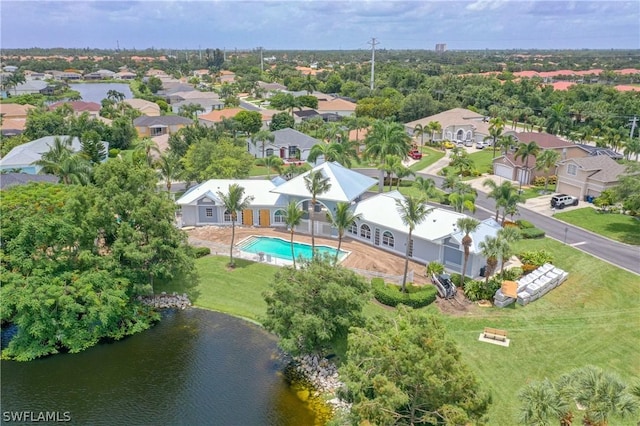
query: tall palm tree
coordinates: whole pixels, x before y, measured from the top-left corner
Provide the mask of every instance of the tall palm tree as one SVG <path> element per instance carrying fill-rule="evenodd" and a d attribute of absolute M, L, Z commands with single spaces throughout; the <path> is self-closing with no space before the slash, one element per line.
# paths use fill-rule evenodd
<path fill-rule="evenodd" d="M 424 145 L 424 134 L 428 132 L 429 131 L 428 127 L 423 126 L 422 124 L 418 124 L 414 127 L 413 131 L 413 135 L 416 136 L 420 136 L 421 146 L 422 148 Z"/>
<path fill-rule="evenodd" d="M 111 100 L 117 103 L 125 99 L 125 94 L 116 90 L 111 89 L 107 91 L 107 99 Z"/>
<path fill-rule="evenodd" d="M 260 130 L 254 134 L 251 138 L 251 142 L 255 147 L 260 142 L 261 150 L 261 154 L 262 152 L 261 158 L 265 158 L 265 151 L 267 143 L 269 142 L 273 143 L 275 139 L 275 135 L 271 132 L 267 130 Z"/>
<path fill-rule="evenodd" d="M 496 237 L 488 237 L 484 239 L 486 240 L 480 242 L 478 246 L 480 248 L 482 255 L 486 258 L 487 266 L 485 273 L 485 285 L 488 285 L 488 281 L 490 276 L 494 274 L 498 264 L 498 259 L 500 256 L 502 248 L 503 240 Z"/>
<path fill-rule="evenodd" d="M 361 214 L 354 214 L 350 204 L 345 202 L 338 202 L 334 213 L 327 212 L 327 219 L 333 227 L 337 228 L 338 232 L 338 245 L 334 261 L 337 265 L 340 250 L 345 230 L 349 228 L 354 222 L 360 218 Z"/>
<path fill-rule="evenodd" d="M 301 86 L 302 89 L 307 91 L 307 94 L 311 94 L 316 90 L 318 85 L 318 81 L 314 78 L 313 79 L 311 73 L 307 74 L 305 79 L 302 81 Z"/>
<path fill-rule="evenodd" d="M 442 127 L 441 124 L 437 121 L 431 121 L 427 124 L 431 137 L 431 143 L 433 143 L 435 136 L 436 133 L 440 133 L 442 131 Z"/>
<path fill-rule="evenodd" d="M 449 202 L 456 212 L 463 212 L 464 210 L 468 210 L 473 213 L 476 211 L 475 201 L 477 196 L 476 190 L 469 184 L 458 181 L 454 186 L 451 193 L 449 195 Z"/>
<path fill-rule="evenodd" d="M 144 154 L 147 164 L 151 165 L 153 163 L 153 159 L 152 152 L 160 155 L 160 151 L 156 142 L 152 138 L 146 137 L 134 142 L 134 154 Z"/>
<path fill-rule="evenodd" d="M 408 264 L 409 252 L 411 248 L 411 243 L 412 233 L 416 226 L 417 226 L 424 221 L 429 213 L 434 209 L 428 208 L 423 197 L 418 197 L 408 196 L 404 200 L 396 199 L 397 210 L 402 220 L 403 224 L 409 228 L 408 236 L 406 245 L 404 271 L 401 291 L 406 293 L 406 282 L 408 270 Z"/>
<path fill-rule="evenodd" d="M 224 193 L 218 190 L 217 194 L 226 210 L 230 213 L 232 224 L 232 236 L 230 248 L 230 256 L 229 267 L 234 267 L 235 265 L 233 258 L 233 252 L 235 237 L 235 224 L 237 220 L 237 215 L 238 211 L 243 211 L 249 207 L 254 198 L 253 196 L 244 196 L 245 188 L 236 183 L 229 185 L 228 192 Z"/>
<path fill-rule="evenodd" d="M 285 223 L 290 231 L 290 238 L 291 254 L 293 262 L 293 266 L 294 270 L 296 267 L 293 238 L 294 238 L 295 227 L 300 225 L 302 219 L 304 215 L 304 211 L 300 209 L 298 205 L 295 201 L 291 201 L 287 206 L 284 217 Z"/>
<path fill-rule="evenodd" d="M 404 166 L 401 161 L 397 166 L 394 172 L 397 178 L 396 189 L 399 190 L 400 184 L 402 179 L 407 177 L 410 176 L 414 176 L 415 172 L 408 167 Z"/>
<path fill-rule="evenodd" d="M 392 188 L 392 174 L 398 169 L 401 164 L 401 158 L 395 155 L 387 155 L 379 166 L 378 169 L 383 171 L 387 175 L 389 184 L 389 192 Z"/>
<path fill-rule="evenodd" d="M 71 149 L 72 141 L 71 137 L 64 139 L 55 136 L 53 143 L 48 152 L 42 154 L 41 159 L 32 163 L 41 167 L 40 173 L 48 174 L 52 174 L 58 177 L 62 183 L 69 184 L 86 184 L 89 182 L 92 170 L 91 164 L 82 154 L 76 153 Z"/>
<path fill-rule="evenodd" d="M 464 252 L 463 263 L 463 267 L 461 273 L 460 284 L 459 282 L 460 287 L 464 287 L 465 278 L 466 274 L 467 264 L 470 253 L 470 248 L 473 241 L 470 235 L 473 232 L 479 227 L 480 223 L 478 220 L 468 217 L 458 219 L 457 223 L 457 227 L 464 235 L 461 241 L 463 248 Z"/>
<path fill-rule="evenodd" d="M 496 145 L 501 151 L 502 155 L 506 155 L 509 150 L 511 146 L 515 146 L 517 143 L 517 139 L 512 135 L 505 135 L 497 139 Z"/>
<path fill-rule="evenodd" d="M 317 197 L 329 191 L 331 187 L 330 179 L 324 176 L 320 170 L 313 171 L 304 177 L 306 189 L 308 190 L 311 196 L 311 203 L 312 211 L 310 215 L 312 244 L 312 258 L 315 257 L 315 222 L 314 218 L 315 212 L 315 207 L 317 203 Z"/>
<path fill-rule="evenodd" d="M 553 150 L 549 149 L 543 151 L 540 155 L 536 157 L 536 170 L 543 170 L 545 177 L 545 183 L 544 192 L 547 193 L 549 176 L 549 171 L 556 166 L 556 164 L 560 159 L 560 152 Z"/>
<path fill-rule="evenodd" d="M 631 156 L 635 154 L 635 159 L 637 162 L 640 155 L 640 138 L 632 138 L 625 142 L 623 152 L 627 160 L 630 160 Z"/>
<path fill-rule="evenodd" d="M 562 103 L 557 103 L 546 109 L 545 108 L 545 113 L 546 119 L 544 124 L 548 133 L 553 134 L 557 134 L 562 133 L 568 127 L 569 121 L 568 108 Z"/>
<path fill-rule="evenodd" d="M 529 175 L 529 167 L 528 162 L 530 157 L 536 157 L 539 153 L 541 149 L 535 141 L 532 141 L 528 143 L 520 143 L 517 148 L 516 152 L 513 157 L 516 159 L 521 158 L 524 163 L 527 174 L 527 178 L 529 182 L 531 178 Z M 518 179 L 520 183 L 520 189 L 522 185 L 522 179 Z"/>
<path fill-rule="evenodd" d="M 493 159 L 496 156 L 497 142 L 502 135 L 503 129 L 504 131 L 505 124 L 504 120 L 500 117 L 494 117 L 489 120 L 490 125 L 488 129 L 489 133 L 485 140 L 489 139 L 492 140 L 493 154 Z"/>
<path fill-rule="evenodd" d="M 382 162 L 389 155 L 394 155 L 405 159 L 410 150 L 410 143 L 411 139 L 407 134 L 403 126 L 399 123 L 386 120 L 376 120 L 373 124 L 365 139 L 365 146 L 364 157 L 368 159 L 373 159 Z M 382 189 L 382 184 L 379 188 Z M 382 175 L 380 177 L 382 182 Z"/>
<path fill-rule="evenodd" d="M 496 223 L 499 219 L 500 208 L 506 209 L 510 205 L 525 201 L 524 197 L 519 195 L 516 187 L 514 187 L 510 181 L 504 181 L 499 185 L 493 180 L 488 178 L 483 183 L 483 187 L 488 187 L 491 191 L 486 195 L 490 198 L 495 199 L 496 209 L 496 213 L 495 217 Z"/>
<path fill-rule="evenodd" d="M 569 403 L 556 388 L 550 380 L 546 379 L 544 381 L 538 382 L 532 382 L 520 391 L 518 397 L 522 404 L 520 410 L 519 417 L 520 423 L 532 426 L 538 426 L 549 425 L 567 416 L 570 409 Z"/>

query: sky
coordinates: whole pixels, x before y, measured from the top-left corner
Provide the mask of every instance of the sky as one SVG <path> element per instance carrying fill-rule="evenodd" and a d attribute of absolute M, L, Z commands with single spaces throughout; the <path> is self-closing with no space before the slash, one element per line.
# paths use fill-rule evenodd
<path fill-rule="evenodd" d="M 168 49 L 250 49 L 262 47 L 267 55 L 269 50 L 339 50 L 370 49 L 374 37 L 377 49 L 434 49 L 436 43 L 446 43 L 448 50 L 516 49 L 640 49 L 640 0 L 628 1 L 609 0 L 603 1 L 509 0 L 443 1 L 414 0 L 410 1 L 368 0 L 342 1 L 338 0 L 254 1 L 222 0 L 176 1 L 92 1 L 80 0 L 64 1 L 0 0 L 0 48 L 55 47 L 75 48 Z"/>

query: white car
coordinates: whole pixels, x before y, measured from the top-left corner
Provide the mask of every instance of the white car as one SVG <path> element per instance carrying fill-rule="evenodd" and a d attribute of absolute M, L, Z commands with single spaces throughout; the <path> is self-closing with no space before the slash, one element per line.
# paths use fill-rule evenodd
<path fill-rule="evenodd" d="M 476 148 L 479 149 L 483 149 L 488 146 L 485 142 L 481 141 L 480 141 L 476 143 Z"/>
<path fill-rule="evenodd" d="M 472 147 L 473 145 L 473 141 L 469 139 L 470 140 L 465 140 L 464 142 L 464 146 L 467 147 Z"/>

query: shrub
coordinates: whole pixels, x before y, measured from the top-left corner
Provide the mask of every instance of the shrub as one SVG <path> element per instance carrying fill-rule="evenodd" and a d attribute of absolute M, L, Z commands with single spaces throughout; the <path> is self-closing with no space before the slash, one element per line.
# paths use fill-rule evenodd
<path fill-rule="evenodd" d="M 206 247 L 197 247 L 195 248 L 194 249 L 194 254 L 196 258 L 200 258 L 209 255 L 211 252 L 210 248 Z"/>
<path fill-rule="evenodd" d="M 258 166 L 265 166 L 265 160 L 263 158 L 259 158 L 255 160 L 255 165 Z"/>
<path fill-rule="evenodd" d="M 520 219 L 516 221 L 516 224 L 522 229 L 528 229 L 536 227 L 529 221 L 522 219 Z"/>
<path fill-rule="evenodd" d="M 461 286 L 460 284 L 461 274 L 456 273 L 452 273 L 451 275 L 451 279 L 452 283 L 458 287 L 460 287 L 464 288 L 464 285 Z M 465 284 L 473 280 L 471 277 L 467 276 L 465 276 Z"/>
<path fill-rule="evenodd" d="M 503 280 L 509 280 L 514 281 L 521 277 L 523 274 L 523 269 L 519 267 L 513 267 L 515 268 L 510 268 L 505 270 L 504 273 L 499 277 Z"/>
<path fill-rule="evenodd" d="M 496 278 L 491 278 L 486 284 L 484 280 L 473 280 L 465 281 L 464 291 L 467 298 L 472 301 L 487 300 L 491 300 L 496 292 L 501 286 L 501 280 Z"/>
<path fill-rule="evenodd" d="M 386 284 L 382 278 L 373 278 L 371 283 L 376 300 L 385 305 L 394 307 L 401 304 L 414 308 L 418 308 L 426 306 L 435 301 L 437 293 L 436 287 L 430 285 L 420 286 L 407 285 L 408 293 L 402 293 L 399 286 L 391 284 Z"/>
<path fill-rule="evenodd" d="M 120 150 L 116 148 L 110 148 L 108 154 L 109 158 L 113 158 L 117 157 L 117 156 L 120 152 Z"/>
<path fill-rule="evenodd" d="M 544 265 L 546 263 L 553 263 L 553 257 L 549 251 L 543 250 L 537 250 L 533 251 L 526 251 L 519 254 L 518 257 L 523 264 L 529 264 L 534 265 L 537 267 Z"/>
<path fill-rule="evenodd" d="M 521 234 L 522 238 L 526 239 L 530 239 L 543 238 L 545 235 L 545 231 L 541 229 L 537 228 L 533 227 L 535 228 L 531 228 L 521 229 Z"/>

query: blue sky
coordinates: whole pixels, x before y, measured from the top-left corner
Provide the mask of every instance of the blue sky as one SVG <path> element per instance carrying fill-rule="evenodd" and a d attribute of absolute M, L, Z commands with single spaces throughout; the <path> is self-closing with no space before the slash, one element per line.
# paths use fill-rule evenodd
<path fill-rule="evenodd" d="M 471 49 L 604 49 L 640 49 L 640 1 L 558 1 L 554 0 L 400 1 L 363 0 L 347 1 L 328 0 L 262 1 L 213 0 L 201 1 L 82 1 L 14 1 L 0 0 L 0 46 L 4 48 L 33 47 L 77 47 L 112 48 L 142 49 L 152 47 L 160 49 L 234 48 L 243 49 L 263 46 L 265 50 L 298 49 L 309 50 L 370 49 L 368 42 L 374 36 L 379 42 L 376 48 L 397 49 L 434 49 L 435 43 L 446 43 L 450 50 Z"/>

